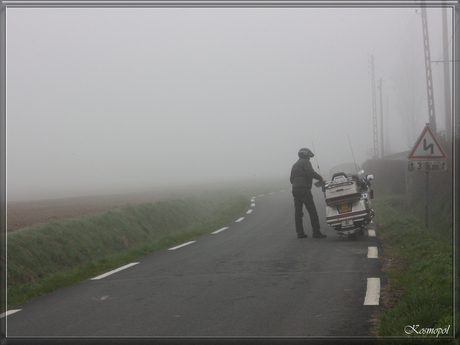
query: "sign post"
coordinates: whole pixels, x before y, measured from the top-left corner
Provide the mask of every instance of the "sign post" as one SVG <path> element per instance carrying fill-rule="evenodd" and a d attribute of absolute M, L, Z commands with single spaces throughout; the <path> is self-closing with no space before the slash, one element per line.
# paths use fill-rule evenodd
<path fill-rule="evenodd" d="M 429 228 L 429 173 L 432 171 L 443 171 L 447 170 L 446 154 L 444 152 L 430 128 L 428 123 L 417 140 L 413 148 L 408 157 L 409 161 L 408 166 L 409 171 L 425 171 L 425 226 Z"/>

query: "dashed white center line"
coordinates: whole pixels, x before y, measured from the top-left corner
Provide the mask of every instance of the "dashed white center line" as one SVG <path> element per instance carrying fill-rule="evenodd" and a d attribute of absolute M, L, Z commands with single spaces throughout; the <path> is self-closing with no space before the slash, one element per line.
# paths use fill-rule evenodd
<path fill-rule="evenodd" d="M 97 301 L 103 301 L 112 299 L 116 299 L 116 297 L 109 297 L 109 295 L 107 295 L 100 298 L 97 298 L 93 297 L 92 300 Z"/>
<path fill-rule="evenodd" d="M 246 212 L 248 214 L 252 213 L 253 210 L 251 209 Z"/>
<path fill-rule="evenodd" d="M 243 217 L 240 218 L 235 221 L 236 222 L 240 222 L 245 218 Z"/>
<path fill-rule="evenodd" d="M 379 305 L 380 291 L 380 278 L 367 278 L 367 289 L 365 298 L 364 303 L 364 305 Z"/>
<path fill-rule="evenodd" d="M 371 237 L 375 237 L 376 235 L 376 234 L 375 230 L 371 229 L 368 229 L 368 235 Z"/>
<path fill-rule="evenodd" d="M 93 280 L 97 280 L 101 279 L 118 272 L 122 270 L 126 269 L 132 266 L 139 264 L 139 262 L 134 262 L 118 268 L 114 270 L 107 272 L 99 276 L 90 279 Z"/>
<path fill-rule="evenodd" d="M 378 251 L 377 247 L 370 246 L 369 248 L 368 246 L 368 253 L 367 258 L 378 258 Z"/>
<path fill-rule="evenodd" d="M 175 250 L 182 247 L 186 246 L 195 242 L 197 241 L 191 241 L 186 243 L 167 249 L 170 250 Z"/>
<path fill-rule="evenodd" d="M 251 203 L 251 207 L 255 207 L 255 203 Z"/>
<path fill-rule="evenodd" d="M 15 310 L 10 310 L 5 312 L 1 314 L 0 313 L 0 318 L 4 318 L 5 317 L 13 314 L 18 312 L 22 310 L 23 309 L 13 309 Z"/>
<path fill-rule="evenodd" d="M 221 232 L 229 228 L 227 227 L 223 227 L 225 228 L 222 228 L 213 232 L 212 233 L 212 234 L 216 234 Z"/>

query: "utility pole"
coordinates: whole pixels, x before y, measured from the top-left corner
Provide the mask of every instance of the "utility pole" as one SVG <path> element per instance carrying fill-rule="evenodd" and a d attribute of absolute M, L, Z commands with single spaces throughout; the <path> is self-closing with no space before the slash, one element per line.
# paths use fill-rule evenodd
<path fill-rule="evenodd" d="M 443 40 L 444 78 L 444 86 L 445 108 L 445 126 L 446 138 L 448 141 L 451 140 L 452 135 L 451 118 L 451 100 L 450 87 L 449 64 L 449 58 L 448 39 L 447 16 L 447 9 L 445 4 L 442 10 Z"/>
<path fill-rule="evenodd" d="M 371 68 L 372 86 L 372 90 L 373 112 L 373 134 L 374 144 L 373 155 L 374 159 L 378 159 L 378 143 L 377 122 L 377 111 L 375 83 L 375 78 L 374 61 L 374 57 L 375 56 L 371 55 Z"/>
<path fill-rule="evenodd" d="M 380 101 L 380 142 L 381 154 L 381 158 L 385 157 L 384 156 L 384 144 L 383 125 L 383 108 L 382 89 L 382 80 L 380 77 L 379 81 L 379 85 Z"/>
<path fill-rule="evenodd" d="M 429 117 L 429 123 L 432 130 L 436 133 L 437 131 L 436 126 L 435 109 L 434 104 L 433 85 L 432 76 L 431 61 L 429 43 L 428 25 L 427 18 L 426 5 L 423 0 L 421 8 L 422 25 L 423 33 L 424 48 L 425 56 L 425 66 L 427 86 L 428 109 Z"/>
<path fill-rule="evenodd" d="M 385 121 L 385 129 L 386 127 L 385 136 L 385 151 L 388 155 L 391 151 L 391 147 L 390 145 L 389 132 L 390 125 L 389 116 L 390 113 L 389 108 L 389 97 L 387 93 L 386 98 L 386 106 L 385 110 L 386 114 Z"/>

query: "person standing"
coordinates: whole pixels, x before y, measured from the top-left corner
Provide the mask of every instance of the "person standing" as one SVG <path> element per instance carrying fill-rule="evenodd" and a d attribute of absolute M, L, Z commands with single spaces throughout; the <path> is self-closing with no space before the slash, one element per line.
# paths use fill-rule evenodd
<path fill-rule="evenodd" d="M 328 236 L 321 233 L 318 215 L 311 191 L 313 178 L 323 183 L 327 182 L 316 172 L 315 172 L 309 159 L 314 156 L 313 152 L 307 148 L 301 148 L 298 153 L 299 159 L 292 167 L 290 177 L 290 181 L 292 185 L 292 193 L 294 198 L 295 214 L 295 226 L 298 238 L 305 238 L 309 237 L 305 234 L 303 224 L 303 206 L 304 204 L 309 214 L 312 227 L 312 238 L 324 238 Z"/>

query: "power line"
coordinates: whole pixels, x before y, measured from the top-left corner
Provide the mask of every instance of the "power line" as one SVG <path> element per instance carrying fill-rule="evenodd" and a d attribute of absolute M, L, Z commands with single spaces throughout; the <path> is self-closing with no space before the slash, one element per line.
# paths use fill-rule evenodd
<path fill-rule="evenodd" d="M 451 34 L 450 38 L 447 45 L 450 46 L 451 46 L 452 39 L 457 29 L 458 25 L 460 21 L 460 18 L 458 18 L 453 31 Z M 444 51 L 443 53 L 439 59 L 437 60 L 439 61 L 430 61 L 433 62 L 445 62 L 444 59 Z M 450 62 L 457 62 L 460 60 L 447 60 Z"/>
<path fill-rule="evenodd" d="M 394 33 L 391 38 L 391 42 L 389 47 L 386 51 L 384 55 L 383 54 L 382 59 L 384 62 L 387 58 L 387 56 L 392 56 L 395 49 L 399 47 L 401 42 L 405 37 L 408 30 L 411 26 L 416 16 L 415 10 L 412 14 L 412 16 L 409 20 L 407 25 L 405 26 L 403 30 L 394 30 Z M 407 19 L 409 12 L 404 12 L 401 14 L 406 16 Z M 407 21 L 401 20 L 398 21 L 400 22 L 402 26 Z"/>

